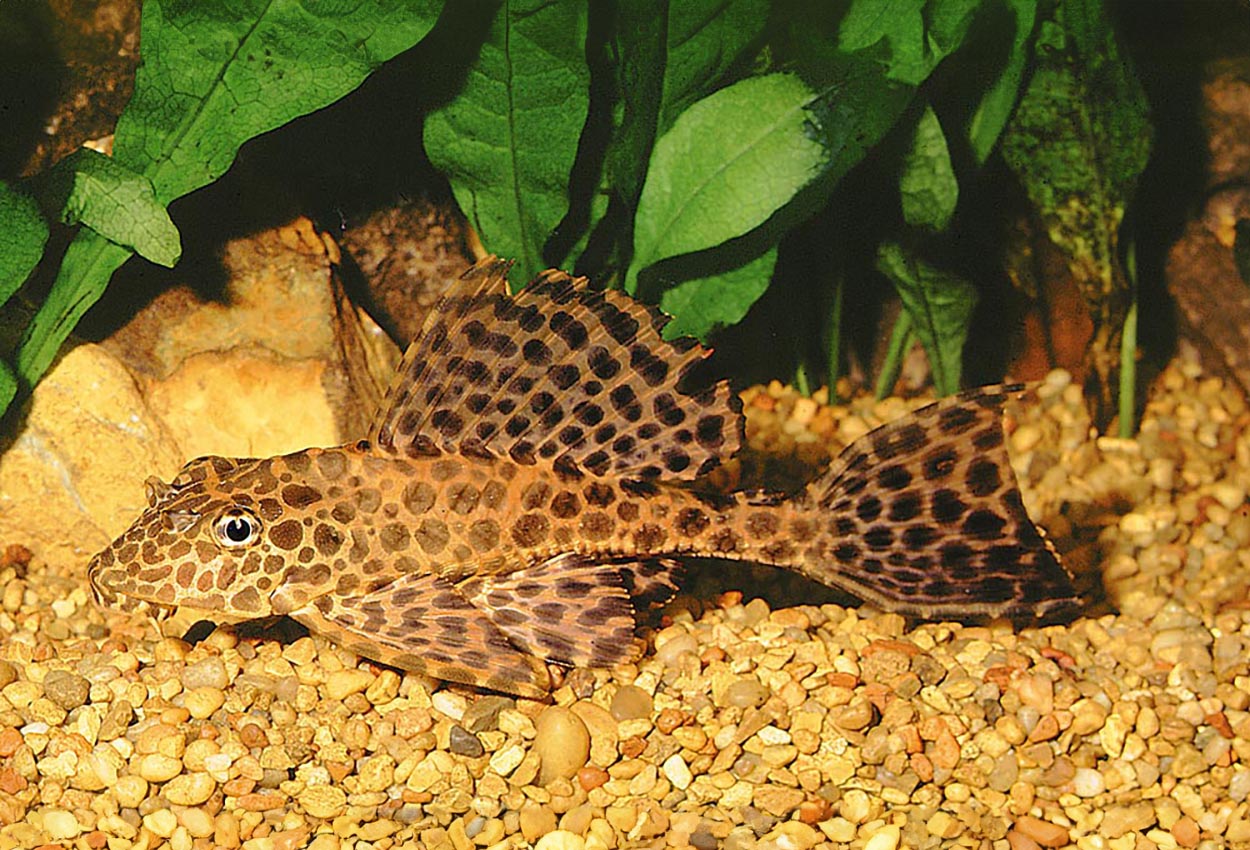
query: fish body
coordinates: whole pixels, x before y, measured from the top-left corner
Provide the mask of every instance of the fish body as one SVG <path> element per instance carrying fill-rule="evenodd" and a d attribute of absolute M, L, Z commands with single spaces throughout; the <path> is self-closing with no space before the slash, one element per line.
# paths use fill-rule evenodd
<path fill-rule="evenodd" d="M 475 265 L 445 298 L 409 349 L 367 440 L 264 459 L 203 458 L 190 462 L 172 483 L 149 482 L 149 508 L 88 567 L 92 587 L 100 603 L 158 611 L 190 606 L 223 621 L 287 615 L 368 658 L 437 677 L 527 696 L 544 696 L 552 685 L 547 665 L 603 666 L 638 657 L 634 612 L 675 592 L 684 558 L 737 558 L 788 568 L 891 609 L 922 617 L 1053 617 L 1074 611 L 1077 597 L 1052 548 L 1025 513 L 1003 442 L 1001 406 L 1019 387 L 988 388 L 936 403 L 875 431 L 848 447 L 823 474 L 797 496 L 714 492 L 704 476 L 742 444 L 741 405 L 724 382 L 697 391 L 685 387 L 691 369 L 707 352 L 692 342 L 662 340 L 663 315 L 618 293 L 592 291 L 583 281 L 550 271 L 513 297 L 505 288 L 506 264 L 492 258 Z"/>

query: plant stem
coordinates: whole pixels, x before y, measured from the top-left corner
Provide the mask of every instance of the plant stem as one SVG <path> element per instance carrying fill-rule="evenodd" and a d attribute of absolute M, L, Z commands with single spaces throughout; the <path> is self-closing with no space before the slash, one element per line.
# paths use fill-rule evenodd
<path fill-rule="evenodd" d="M 1135 432 L 1135 406 L 1137 329 L 1138 309 L 1135 242 L 1130 244 L 1125 261 L 1126 270 L 1133 295 L 1124 323 L 1121 340 L 1118 410 L 1119 427 L 1118 431 L 1120 438 L 1129 439 Z"/>
<path fill-rule="evenodd" d="M 895 322 L 885 360 L 875 388 L 875 396 L 878 400 L 886 398 L 891 392 L 901 372 L 903 358 L 914 341 L 913 323 L 907 311 L 901 310 Z"/>
<path fill-rule="evenodd" d="M 803 397 L 811 397 L 811 389 L 807 374 L 806 361 L 800 361 L 795 371 L 794 381 L 794 385 L 797 390 Z"/>
<path fill-rule="evenodd" d="M 837 382 L 840 375 L 840 366 L 841 338 L 844 286 L 845 278 L 839 271 L 833 282 L 833 298 L 828 321 L 828 335 L 826 369 L 828 392 L 827 404 L 834 404 L 840 401 L 837 390 Z"/>

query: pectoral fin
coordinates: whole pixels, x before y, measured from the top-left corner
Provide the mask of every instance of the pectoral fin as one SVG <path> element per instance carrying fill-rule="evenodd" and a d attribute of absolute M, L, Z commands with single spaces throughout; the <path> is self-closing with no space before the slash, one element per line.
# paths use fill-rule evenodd
<path fill-rule="evenodd" d="M 537 657 L 569 666 L 606 667 L 641 656 L 642 647 L 635 635 L 635 614 L 630 592 L 622 575 L 627 565 L 591 561 L 577 554 L 565 554 L 506 575 L 474 577 L 458 585 L 469 601 L 481 610 L 515 645 Z"/>
<path fill-rule="evenodd" d="M 515 647 L 487 614 L 469 602 L 456 587 L 444 579 L 430 574 L 411 574 L 359 595 L 342 598 L 329 593 L 290 614 L 296 621 L 363 656 L 413 672 L 531 698 L 546 698 L 552 682 L 543 662 Z"/>

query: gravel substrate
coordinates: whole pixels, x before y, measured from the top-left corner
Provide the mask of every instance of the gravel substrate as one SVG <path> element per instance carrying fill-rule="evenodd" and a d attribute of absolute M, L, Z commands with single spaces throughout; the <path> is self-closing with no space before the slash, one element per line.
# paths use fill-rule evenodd
<path fill-rule="evenodd" d="M 157 636 L 150 624 L 94 609 L 82 573 L 55 574 L 12 544 L 0 567 L 0 847 L 233 848 L 539 847 L 543 850 L 620 847 L 777 848 L 1080 847 L 1084 850 L 1250 846 L 1250 654 L 1249 554 L 1250 418 L 1244 400 L 1183 356 L 1163 374 L 1137 440 L 1092 439 L 1077 387 L 1057 372 L 1011 414 L 1012 444 L 1029 492 L 1026 501 L 1097 598 L 1087 619 L 1044 629 L 907 623 L 897 615 L 827 604 L 784 607 L 786 584 L 761 596 L 742 584 L 760 573 L 702 571 L 648 636 L 653 648 L 638 665 L 570 673 L 551 704 L 478 694 L 374 666 L 318 638 L 246 641 L 220 629 L 196 645 Z M 754 453 L 742 466 L 751 481 L 764 454 L 791 456 L 814 469 L 835 449 L 921 400 L 825 407 L 777 385 L 745 393 Z"/>

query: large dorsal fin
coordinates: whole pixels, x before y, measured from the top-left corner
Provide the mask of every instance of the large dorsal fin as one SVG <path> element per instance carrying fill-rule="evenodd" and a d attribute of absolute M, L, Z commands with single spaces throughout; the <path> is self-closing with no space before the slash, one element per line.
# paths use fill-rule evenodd
<path fill-rule="evenodd" d="M 709 353 L 692 340 L 664 341 L 660 333 L 668 317 L 618 292 L 589 290 L 586 280 L 555 271 L 544 272 L 515 296 L 507 294 L 507 264 L 491 256 L 472 267 L 443 299 L 405 355 L 369 438 L 379 451 L 415 455 L 444 451 L 510 456 L 520 463 L 553 462 L 558 468 L 634 478 L 690 479 L 706 472 L 738 450 L 742 437 L 741 404 L 724 381 L 696 393 L 681 386 L 682 378 Z"/>

